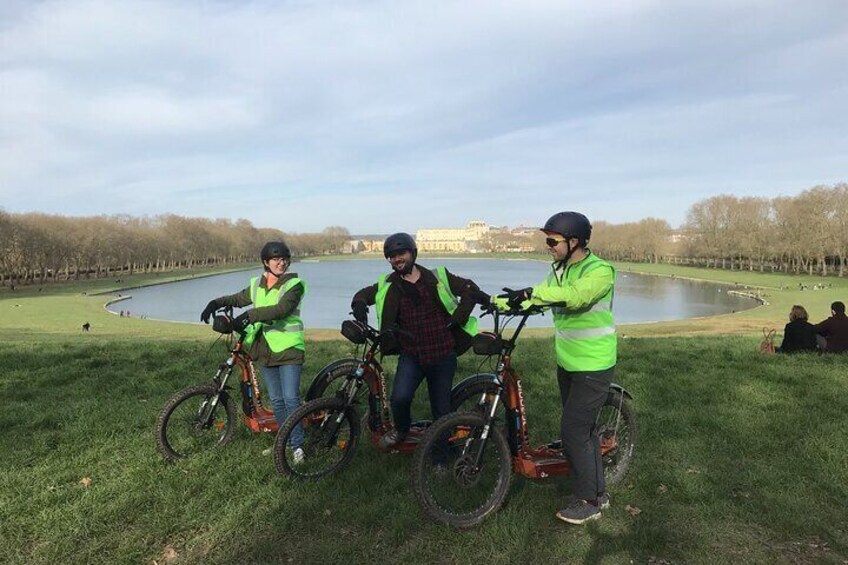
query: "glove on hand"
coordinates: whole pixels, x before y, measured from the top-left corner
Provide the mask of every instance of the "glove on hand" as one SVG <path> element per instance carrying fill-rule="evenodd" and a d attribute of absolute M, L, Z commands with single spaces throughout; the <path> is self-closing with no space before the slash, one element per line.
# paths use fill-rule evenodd
<path fill-rule="evenodd" d="M 506 297 L 492 296 L 491 299 L 491 304 L 500 312 L 505 312 L 510 310 Z"/>
<path fill-rule="evenodd" d="M 251 323 L 249 317 L 249 311 L 246 311 L 233 319 L 232 326 L 235 331 L 243 332 Z"/>
<path fill-rule="evenodd" d="M 215 300 L 210 301 L 202 312 L 200 316 L 201 321 L 208 324 L 210 318 L 215 312 L 218 308 L 217 304 Z"/>
<path fill-rule="evenodd" d="M 351 306 L 354 319 L 363 324 L 367 323 L 368 308 L 366 303 L 362 301 L 353 302 Z"/>
<path fill-rule="evenodd" d="M 520 308 L 522 302 L 530 299 L 532 292 L 531 286 L 520 290 L 515 290 L 507 288 L 503 288 L 505 295 L 501 295 L 507 299 L 507 303 L 510 308 L 515 309 Z"/>

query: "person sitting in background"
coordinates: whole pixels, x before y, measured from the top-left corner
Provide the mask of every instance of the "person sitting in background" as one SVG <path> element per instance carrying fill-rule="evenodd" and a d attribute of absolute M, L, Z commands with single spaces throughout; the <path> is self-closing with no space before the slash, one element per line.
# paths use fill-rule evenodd
<path fill-rule="evenodd" d="M 814 326 L 816 332 L 825 340 L 822 348 L 825 352 L 832 353 L 839 353 L 848 352 L 848 318 L 846 315 L 845 304 L 840 301 L 836 301 L 831 304 L 831 310 L 832 316 Z"/>
<path fill-rule="evenodd" d="M 817 337 L 815 327 L 808 322 L 808 314 L 804 307 L 800 305 L 793 305 L 789 315 L 790 322 L 785 325 L 783 340 L 776 352 L 783 353 L 792 353 L 806 351 L 813 351 L 817 350 Z"/>

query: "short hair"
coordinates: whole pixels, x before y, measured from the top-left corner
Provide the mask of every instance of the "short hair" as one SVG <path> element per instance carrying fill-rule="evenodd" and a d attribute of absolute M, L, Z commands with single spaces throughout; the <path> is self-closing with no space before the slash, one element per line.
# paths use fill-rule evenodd
<path fill-rule="evenodd" d="M 793 305 L 789 317 L 791 322 L 799 319 L 804 321 L 808 320 L 808 314 L 804 307 L 800 305 Z"/>
<path fill-rule="evenodd" d="M 845 314 L 846 309 L 845 304 L 841 301 L 834 301 L 831 306 L 831 310 L 838 314 Z"/>

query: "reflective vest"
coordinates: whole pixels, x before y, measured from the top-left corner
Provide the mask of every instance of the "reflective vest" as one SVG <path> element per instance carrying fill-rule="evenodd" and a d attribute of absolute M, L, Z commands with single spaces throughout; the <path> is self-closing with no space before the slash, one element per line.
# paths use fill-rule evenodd
<path fill-rule="evenodd" d="M 437 277 L 437 294 L 440 301 L 448 313 L 452 315 L 458 306 L 459 301 L 450 288 L 449 282 L 445 267 L 439 267 L 430 271 Z M 378 287 L 375 300 L 378 322 L 378 328 L 381 328 L 383 309 L 386 295 L 392 283 L 387 281 L 388 274 L 382 274 L 378 280 L 377 285 Z M 478 331 L 478 322 L 476 318 L 471 316 L 462 328 L 467 333 L 472 336 L 476 335 Z"/>
<path fill-rule="evenodd" d="M 602 298 L 591 306 L 578 310 L 571 310 L 566 307 L 552 307 L 555 330 L 555 346 L 558 365 L 567 371 L 598 371 L 608 369 L 616 364 L 617 350 L 617 341 L 612 310 L 614 289 L 612 286 Z M 611 269 L 615 278 L 615 270 L 610 264 L 591 253 L 580 262 L 567 266 L 561 282 L 553 271 L 549 274 L 544 283 L 549 287 L 561 287 L 567 284 L 571 284 L 599 267 L 607 267 Z"/>
<path fill-rule="evenodd" d="M 289 280 L 281 287 L 273 287 L 269 289 L 260 285 L 260 277 L 253 277 L 250 282 L 250 296 L 254 307 L 274 306 L 291 289 L 298 284 L 303 285 L 304 292 L 301 296 L 301 300 L 293 311 L 285 318 L 268 322 L 256 322 L 248 326 L 244 344 L 250 347 L 261 330 L 269 347 L 273 353 L 278 353 L 290 348 L 305 350 L 304 327 L 300 314 L 300 303 L 306 293 L 306 282 L 296 277 Z"/>

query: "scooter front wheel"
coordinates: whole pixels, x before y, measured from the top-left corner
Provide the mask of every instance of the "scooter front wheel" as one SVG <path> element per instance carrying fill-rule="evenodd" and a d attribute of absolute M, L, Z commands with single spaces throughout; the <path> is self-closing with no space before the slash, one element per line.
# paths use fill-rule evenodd
<path fill-rule="evenodd" d="M 231 441 L 235 431 L 236 410 L 232 400 L 224 393 L 219 393 L 216 386 L 210 384 L 190 387 L 178 392 L 167 401 L 158 416 L 155 431 L 157 447 L 167 461 L 172 462 L 206 450 L 222 447 Z"/>
<path fill-rule="evenodd" d="M 279 474 L 301 479 L 318 479 L 341 470 L 349 463 L 355 452 L 360 432 L 360 419 L 356 409 L 346 406 L 343 399 L 331 398 L 319 398 L 302 405 L 290 415 L 276 437 L 274 447 L 276 469 Z M 299 447 L 302 451 L 302 456 L 295 453 Z M 295 445 L 299 440 L 299 436 L 303 437 L 300 445 Z"/>
<path fill-rule="evenodd" d="M 448 414 L 430 426 L 420 446 L 415 452 L 411 477 L 412 489 L 423 510 L 434 520 L 459 528 L 469 528 L 477 525 L 501 507 L 509 490 L 511 479 L 511 457 L 508 445 L 501 430 L 495 427 L 490 428 L 487 439 L 482 437 L 487 420 L 480 415 L 472 412 Z"/>

